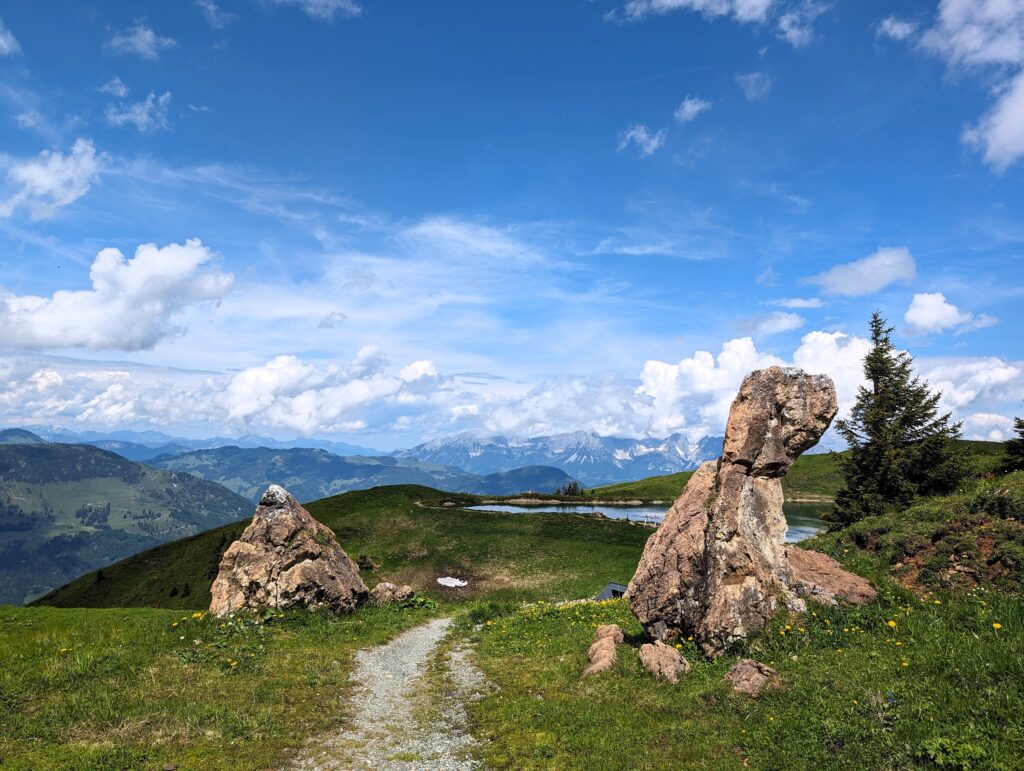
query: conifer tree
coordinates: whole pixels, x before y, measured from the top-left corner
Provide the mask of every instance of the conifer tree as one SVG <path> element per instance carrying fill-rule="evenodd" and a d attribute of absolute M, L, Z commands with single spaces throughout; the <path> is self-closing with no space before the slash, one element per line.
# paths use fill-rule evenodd
<path fill-rule="evenodd" d="M 1024 470 L 1024 418 L 1019 417 L 1015 419 L 1015 431 L 1019 437 L 1006 441 L 1005 446 L 1006 461 L 1005 466 L 1008 471 L 1019 470 Z"/>
<path fill-rule="evenodd" d="M 850 452 L 839 456 L 846 484 L 836 497 L 831 519 L 843 525 L 896 508 L 907 506 L 916 496 L 942 493 L 954 490 L 966 472 L 965 460 L 953 441 L 960 437 L 961 424 L 952 422 L 950 413 L 939 415 L 938 404 L 942 393 L 932 393 L 927 384 L 914 375 L 912 357 L 905 351 L 897 351 L 891 341 L 891 328 L 877 311 L 870 322 L 872 346 L 864 361 L 864 373 L 868 384 L 860 388 L 849 418 L 837 422 L 836 429 L 846 441 Z"/>

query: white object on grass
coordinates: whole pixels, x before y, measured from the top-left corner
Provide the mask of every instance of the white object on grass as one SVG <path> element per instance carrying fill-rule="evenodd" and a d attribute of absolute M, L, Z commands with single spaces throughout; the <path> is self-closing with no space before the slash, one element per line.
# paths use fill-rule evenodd
<path fill-rule="evenodd" d="M 468 585 L 468 582 L 454 577 L 447 576 L 445 577 L 440 577 L 436 579 L 438 584 L 448 587 L 463 587 Z"/>

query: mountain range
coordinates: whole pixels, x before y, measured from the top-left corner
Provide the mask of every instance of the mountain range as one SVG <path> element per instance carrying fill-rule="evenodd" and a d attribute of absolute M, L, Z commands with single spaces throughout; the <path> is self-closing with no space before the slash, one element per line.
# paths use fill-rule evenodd
<path fill-rule="evenodd" d="M 24 602 L 87 572 L 148 548 L 244 518 L 252 511 L 251 502 L 220 486 L 189 475 L 154 469 L 92 446 L 50 443 L 24 430 L 0 431 L 0 604 Z"/>
<path fill-rule="evenodd" d="M 264 436 L 246 435 L 236 438 L 214 437 L 202 439 L 190 439 L 169 435 L 162 432 L 122 430 L 103 433 L 94 431 L 74 432 L 63 428 L 50 426 L 33 427 L 31 432 L 51 442 L 78 444 L 88 444 L 115 452 L 129 459 L 144 461 L 163 455 L 228 446 L 236 446 L 244 448 L 286 448 L 303 447 L 323 449 L 342 456 L 349 455 L 375 456 L 386 455 L 378 450 L 354 444 L 320 439 L 282 440 Z"/>
<path fill-rule="evenodd" d="M 493 474 L 528 465 L 540 465 L 558 468 L 590 487 L 634 480 L 649 476 L 673 473 L 695 469 L 700 463 L 717 458 L 721 454 L 723 437 L 707 437 L 691 444 L 683 435 L 676 433 L 662 439 L 641 439 L 602 437 L 595 433 L 581 431 L 524 439 L 511 439 L 501 436 L 483 437 L 466 432 L 391 453 L 396 458 L 421 460 L 460 468 L 476 474 Z"/>
<path fill-rule="evenodd" d="M 322 449 L 308 448 L 247 448 L 228 446 L 155 458 L 147 462 L 156 468 L 188 473 L 219 484 L 255 502 L 270 483 L 281 484 L 301 501 L 309 501 L 353 490 L 366 489 L 382 485 L 417 484 L 455 492 L 464 492 L 488 495 L 506 495 L 530 491 L 551 493 L 574 480 L 564 472 L 548 466 L 526 466 L 483 475 L 471 473 L 459 468 L 428 461 L 381 456 L 340 456 Z"/>

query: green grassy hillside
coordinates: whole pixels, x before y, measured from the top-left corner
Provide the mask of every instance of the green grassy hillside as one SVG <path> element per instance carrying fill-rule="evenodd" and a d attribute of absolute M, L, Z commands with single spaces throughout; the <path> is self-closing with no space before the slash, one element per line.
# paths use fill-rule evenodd
<path fill-rule="evenodd" d="M 834 454 L 801 455 L 782 481 L 787 500 L 820 501 L 830 501 L 842 485 L 842 476 Z M 658 500 L 670 502 L 680 495 L 693 472 L 681 472 L 674 474 L 651 477 L 633 482 L 606 486 L 587 490 L 587 496 L 600 500 Z"/>
<path fill-rule="evenodd" d="M 395 486 L 348 493 L 307 504 L 310 513 L 333 530 L 350 556 L 364 555 L 380 566 L 378 572 L 363 572 L 369 584 L 381 579 L 408 584 L 438 599 L 472 598 L 484 595 L 497 598 L 541 599 L 577 597 L 595 594 L 608 582 L 629 580 L 650 530 L 623 522 L 553 514 L 523 515 L 457 510 L 442 503 L 476 503 L 477 497 L 454 496 L 425 487 Z M 245 520 L 147 551 L 85 576 L 39 599 L 40 604 L 63 606 L 205 608 L 221 554 L 249 523 Z M 437 576 L 454 575 L 470 581 L 466 589 L 449 590 L 435 584 Z"/>
<path fill-rule="evenodd" d="M 437 613 L 457 616 L 456 639 L 469 645 L 489 684 L 482 699 L 467 706 L 482 768 L 612 769 L 649 768 L 839 769 L 844 768 L 1017 768 L 1024 738 L 1024 604 L 1020 589 L 1024 535 L 1024 473 L 970 480 L 957 495 L 923 500 L 911 508 L 811 542 L 878 586 L 878 601 L 861 608 L 811 606 L 804 616 L 781 615 L 740 650 L 708 663 L 688 640 L 679 644 L 694 669 L 676 685 L 657 684 L 639 666 L 636 647 L 644 640 L 624 601 L 554 604 L 550 600 L 591 596 L 605 581 L 629 578 L 649 530 L 619 522 L 558 515 L 497 515 L 458 509 L 479 499 L 415 487 L 394 487 L 343 495 L 309 505 L 313 514 L 332 527 L 353 555 L 363 552 L 381 564 L 367 579 L 409 580 L 439 600 L 385 609 L 362 609 L 338 620 L 299 611 L 215 620 L 201 614 L 218 555 L 244 522 L 167 545 L 108 568 L 54 593 L 47 601 L 69 604 L 160 604 L 201 610 L 0 608 L 0 757 L 14 768 L 115 768 L 175 765 L 179 768 L 283 767 L 309 736 L 326 729 L 344 730 L 353 654 Z M 731 693 L 721 678 L 739 655 L 749 655 L 779 670 L 782 686 L 754 701 Z M 619 622 L 628 635 L 613 670 L 591 679 L 579 677 L 595 625 Z M 441 590 L 432 579 L 449 572 L 471 580 L 469 590 Z M 915 554 L 923 562 L 906 572 Z"/>
<path fill-rule="evenodd" d="M 0 602 L 18 603 L 43 593 L 82 574 L 149 547 L 208 529 L 243 517 L 252 505 L 224 488 L 188 475 L 155 470 L 91 446 L 42 443 L 0 444 Z"/>

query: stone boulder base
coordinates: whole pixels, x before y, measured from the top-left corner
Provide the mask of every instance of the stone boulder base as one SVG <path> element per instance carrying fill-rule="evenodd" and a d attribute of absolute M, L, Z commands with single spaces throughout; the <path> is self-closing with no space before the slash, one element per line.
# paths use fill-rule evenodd
<path fill-rule="evenodd" d="M 692 634 L 706 656 L 716 656 L 762 627 L 781 607 L 798 612 L 806 607 L 798 592 L 826 601 L 837 595 L 828 588 L 839 584 L 861 597 L 868 593 L 851 589 L 860 580 L 831 565 L 843 575 L 828 579 L 822 574 L 806 572 L 796 581 L 784 541 L 787 527 L 782 508 L 783 497 L 780 479 L 799 455 L 820 439 L 838 409 L 832 380 L 790 368 L 772 367 L 750 373 L 744 380 L 730 411 L 721 459 L 700 465 L 654 535 L 649 539 L 628 592 L 633 613 L 653 638 L 665 641 Z M 811 561 L 796 559 L 801 566 Z M 813 563 L 824 570 L 825 562 Z"/>
<path fill-rule="evenodd" d="M 791 572 L 790 584 L 800 594 L 825 604 L 836 604 L 863 605 L 872 601 L 877 597 L 877 592 L 866 579 L 844 570 L 838 562 L 827 555 L 793 546 L 788 546 L 786 550 Z"/>
<path fill-rule="evenodd" d="M 612 668 L 617 658 L 617 646 L 624 641 L 623 633 L 617 624 L 600 625 L 594 635 L 592 643 L 587 652 L 589 664 L 583 671 L 584 677 L 602 672 Z"/>
<path fill-rule="evenodd" d="M 415 595 L 414 591 L 411 586 L 405 585 L 400 587 L 390 582 L 379 582 L 370 592 L 370 599 L 372 604 L 380 606 L 388 604 L 412 599 Z"/>
<path fill-rule="evenodd" d="M 220 616 L 242 608 L 260 609 L 302 607 L 327 610 L 337 613 L 350 611 L 367 599 L 368 589 L 360 578 L 358 568 L 342 549 L 331 530 L 317 521 L 283 488 L 272 484 L 261 498 L 251 523 L 238 540 L 231 544 L 221 559 L 218 574 L 211 588 L 210 613 Z"/>
<path fill-rule="evenodd" d="M 690 663 L 682 657 L 677 649 L 658 640 L 651 644 L 642 645 L 639 653 L 641 662 L 646 669 L 658 679 L 673 683 L 677 683 L 680 676 L 690 672 Z"/>
<path fill-rule="evenodd" d="M 725 680 L 731 683 L 734 691 L 755 698 L 767 687 L 775 687 L 779 681 L 778 674 L 775 670 L 755 660 L 749 659 L 742 659 L 725 674 Z"/>

